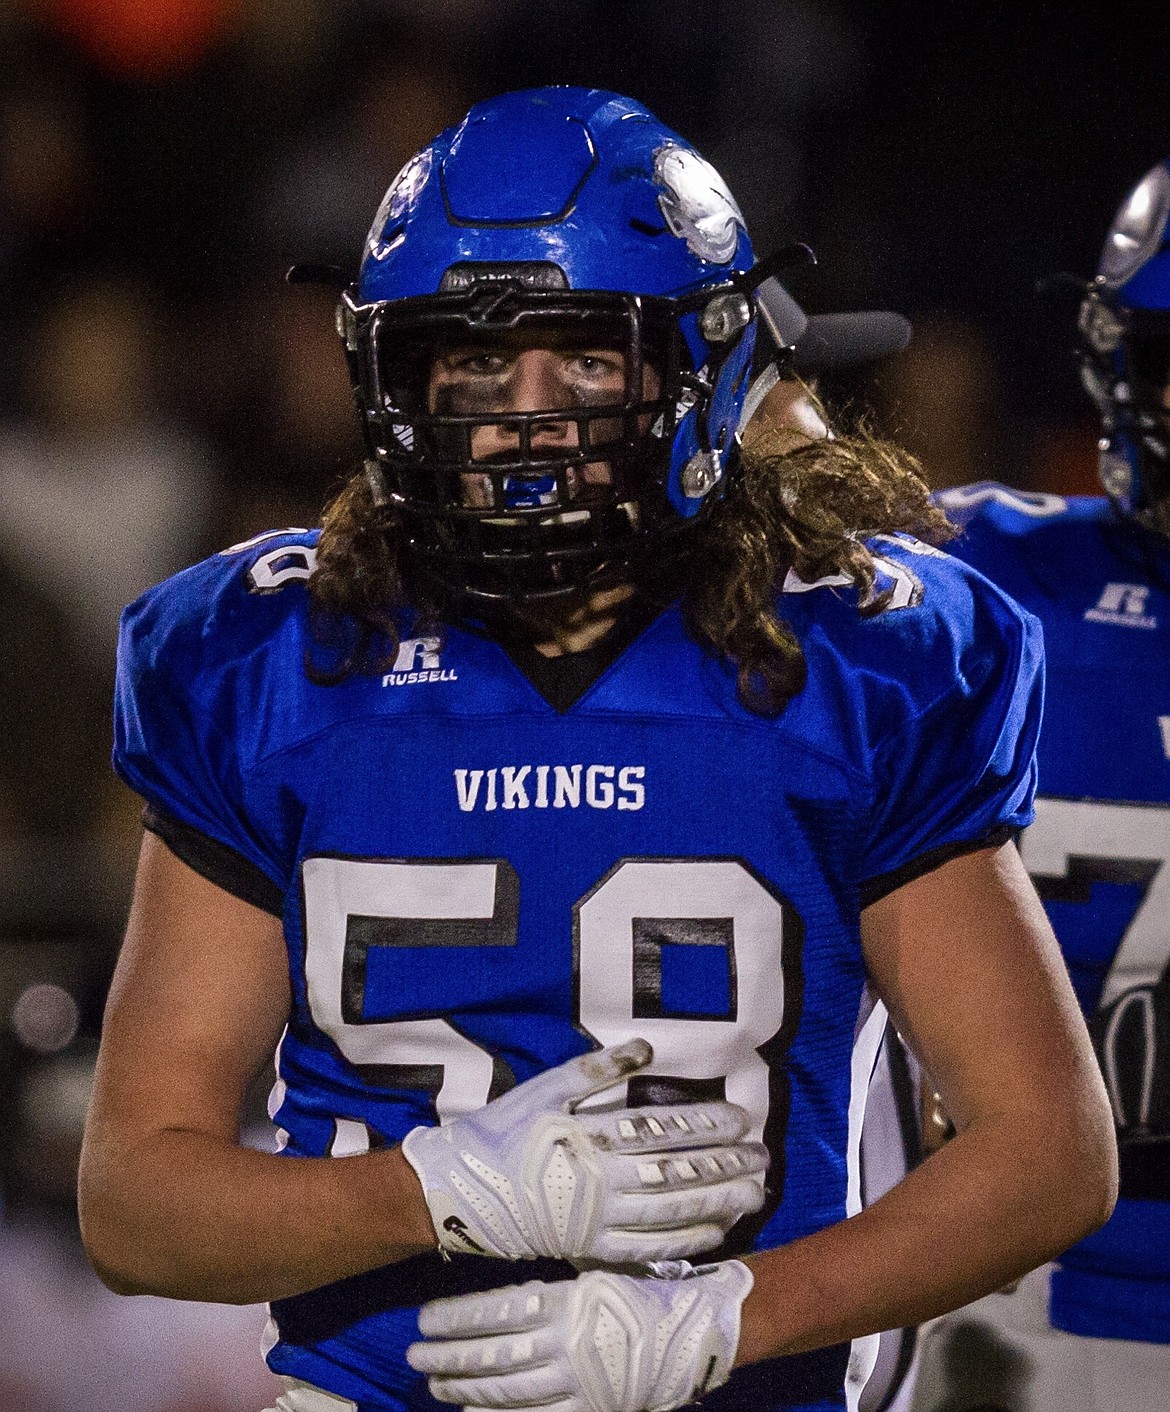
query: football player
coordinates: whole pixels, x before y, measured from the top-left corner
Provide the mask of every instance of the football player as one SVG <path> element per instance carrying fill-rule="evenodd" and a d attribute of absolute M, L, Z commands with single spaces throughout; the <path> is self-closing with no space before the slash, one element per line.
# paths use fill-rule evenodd
<path fill-rule="evenodd" d="M 942 492 L 940 501 L 966 528 L 952 548 L 1042 618 L 1047 639 L 1048 689 L 1039 753 L 1041 791 L 1034 824 L 1021 836 L 1022 858 L 1043 896 L 1092 1032 L 1111 1101 L 1120 1145 L 1120 1199 L 1110 1223 L 1022 1282 L 1014 1293 L 992 1296 L 933 1329 L 918 1406 L 955 1411 L 983 1403 L 980 1393 L 961 1387 L 955 1371 L 969 1364 L 980 1382 L 980 1342 L 1008 1372 L 1004 1400 L 1028 1412 L 1165 1409 L 1170 1388 L 1170 860 L 1170 337 L 1170 162 L 1150 171 L 1124 200 L 1104 244 L 1097 275 L 1085 289 L 1079 320 L 1082 378 L 1101 415 L 1100 473 L 1105 495 L 1094 499 L 1023 493 L 988 483 Z M 954 1357 L 957 1340 L 974 1356 Z"/>
<path fill-rule="evenodd" d="M 600 91 L 550 87 L 486 101 L 415 157 L 389 188 L 338 316 L 366 438 L 366 464 L 326 510 L 321 532 L 274 531 L 232 548 L 150 591 L 126 612 L 120 654 L 115 763 L 148 806 L 135 900 L 106 1019 L 81 1175 L 82 1226 L 93 1264 L 117 1290 L 272 1304 L 267 1361 L 289 1380 L 282 1410 L 490 1407 L 665 1411 L 708 1393 L 712 1408 L 842 1409 L 851 1341 L 939 1313 L 1019 1275 L 1100 1224 L 1112 1205 L 1115 1155 L 1106 1094 L 1047 922 L 1008 837 L 1030 819 L 1041 660 L 1035 622 L 989 584 L 908 532 L 941 539 L 948 527 L 904 457 L 872 442 L 810 437 L 778 456 L 741 456 L 739 433 L 767 277 L 719 173 L 636 102 Z M 882 1015 L 880 998 L 945 1095 L 959 1131 L 953 1142 L 859 1215 L 857 1136 Z M 240 1095 L 275 1047 L 278 1078 L 269 1105 L 283 1152 L 263 1154 L 237 1144 Z"/>

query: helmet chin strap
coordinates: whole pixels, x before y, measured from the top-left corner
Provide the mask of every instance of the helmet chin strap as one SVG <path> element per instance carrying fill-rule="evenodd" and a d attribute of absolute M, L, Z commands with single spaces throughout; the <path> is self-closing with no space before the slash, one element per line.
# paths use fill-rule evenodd
<path fill-rule="evenodd" d="M 677 598 L 685 585 L 688 559 L 695 539 L 695 525 L 688 525 L 655 541 L 652 555 L 641 542 L 633 539 L 629 555 L 617 554 L 596 564 L 584 577 L 561 583 L 522 584 L 513 569 L 501 584 L 478 582 L 472 577 L 453 579 L 446 563 L 420 555 L 412 557 L 416 571 L 440 605 L 441 615 L 470 628 L 523 625 L 526 637 L 532 631 L 546 632 L 555 639 L 554 625 L 569 623 L 578 615 L 591 613 L 597 606 L 597 599 L 628 588 L 628 597 L 656 612 Z"/>

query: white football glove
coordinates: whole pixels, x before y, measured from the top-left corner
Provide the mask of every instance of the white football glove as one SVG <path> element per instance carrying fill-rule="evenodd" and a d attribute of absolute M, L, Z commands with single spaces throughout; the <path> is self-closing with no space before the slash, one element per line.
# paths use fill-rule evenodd
<path fill-rule="evenodd" d="M 644 1263 L 712 1250 L 741 1215 L 758 1210 L 764 1201 L 763 1175 L 768 1159 L 763 1144 L 739 1141 L 748 1127 L 748 1114 L 722 1099 L 663 1106 L 572 1112 L 579 1102 L 616 1084 L 652 1060 L 650 1044 L 637 1039 L 578 1057 L 533 1078 L 476 1111 L 436 1127 L 416 1127 L 405 1136 L 401 1150 L 419 1178 L 442 1250 L 510 1258 L 547 1256 L 610 1264 Z"/>
<path fill-rule="evenodd" d="M 737 1260 L 698 1267 L 667 1261 L 650 1276 L 630 1276 L 595 1270 L 560 1283 L 531 1282 L 498 1290 L 433 1301 L 420 1309 L 419 1326 L 426 1340 L 409 1346 L 406 1359 L 414 1369 L 428 1375 L 430 1391 L 439 1400 L 462 1404 L 468 1411 L 520 1408 L 538 1412 L 668 1412 L 727 1382 L 739 1340 L 741 1304 L 754 1283 L 749 1269 Z"/>

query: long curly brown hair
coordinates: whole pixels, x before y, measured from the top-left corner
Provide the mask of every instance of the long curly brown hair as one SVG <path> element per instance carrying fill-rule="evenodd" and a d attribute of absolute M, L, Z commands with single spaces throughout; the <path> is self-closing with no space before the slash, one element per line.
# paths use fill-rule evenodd
<path fill-rule="evenodd" d="M 865 539 L 878 534 L 906 531 L 937 546 L 952 535 L 952 526 L 932 503 L 916 459 L 860 424 L 852 433 L 790 446 L 761 437 L 745 455 L 727 494 L 690 540 L 683 566 L 682 612 L 689 632 L 705 648 L 735 665 L 739 698 L 754 713 L 777 716 L 804 684 L 806 669 L 800 644 L 780 613 L 779 589 L 790 568 L 806 581 L 843 572 L 856 583 L 861 614 L 880 613 L 890 592 L 875 592 L 876 568 Z M 395 657 L 404 610 L 411 612 L 412 630 L 439 623 L 445 609 L 422 582 L 410 579 L 398 524 L 376 505 L 366 476 L 359 472 L 326 505 L 316 567 L 309 584 L 317 643 L 331 656 L 328 667 L 313 659 L 306 666 L 315 681 L 336 682 L 356 672 L 382 674 Z"/>

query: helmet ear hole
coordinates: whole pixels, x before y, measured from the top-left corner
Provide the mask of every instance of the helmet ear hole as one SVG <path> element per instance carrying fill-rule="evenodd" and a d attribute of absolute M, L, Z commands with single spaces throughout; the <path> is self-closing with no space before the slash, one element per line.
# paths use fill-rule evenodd
<path fill-rule="evenodd" d="M 1133 495 L 1133 471 L 1127 457 L 1107 442 L 1099 452 L 1098 472 L 1104 488 L 1109 498 L 1116 502 L 1128 500 Z"/>

